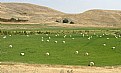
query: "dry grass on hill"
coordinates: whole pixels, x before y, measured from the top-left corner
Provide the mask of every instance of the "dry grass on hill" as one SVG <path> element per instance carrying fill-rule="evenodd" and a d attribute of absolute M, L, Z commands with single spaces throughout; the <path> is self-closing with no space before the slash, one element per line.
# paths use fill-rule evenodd
<path fill-rule="evenodd" d="M 0 3 L 0 18 L 11 19 L 9 18 L 24 19 L 29 21 L 25 22 L 20 22 L 16 23 L 12 22 L 7 22 L 9 23 L 13 23 L 15 24 L 22 23 L 26 24 L 31 23 L 36 23 L 34 24 L 40 23 L 53 24 L 57 24 L 59 23 L 55 22 L 57 18 L 58 19 L 67 18 L 73 20 L 75 24 L 80 25 L 80 27 L 82 26 L 91 27 L 89 26 L 102 27 L 121 27 L 121 11 L 111 10 L 89 10 L 83 13 L 77 14 L 68 14 L 61 12 L 58 11 L 47 7 L 41 6 L 25 3 Z M 4 23 L 2 22 L 0 22 L 0 23 Z"/>

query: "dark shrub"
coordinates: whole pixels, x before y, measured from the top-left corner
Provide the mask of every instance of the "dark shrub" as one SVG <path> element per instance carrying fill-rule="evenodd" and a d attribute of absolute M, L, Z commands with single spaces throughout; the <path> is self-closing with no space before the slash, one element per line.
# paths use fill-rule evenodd
<path fill-rule="evenodd" d="M 65 18 L 64 20 L 63 18 L 63 23 L 69 23 L 69 20 Z"/>
<path fill-rule="evenodd" d="M 73 20 L 72 22 L 71 20 L 70 24 L 74 24 Z"/>

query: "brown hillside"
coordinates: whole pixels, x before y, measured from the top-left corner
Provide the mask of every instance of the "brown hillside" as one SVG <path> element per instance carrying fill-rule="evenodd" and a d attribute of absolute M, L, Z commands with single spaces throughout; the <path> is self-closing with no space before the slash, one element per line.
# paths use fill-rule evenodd
<path fill-rule="evenodd" d="M 111 10 L 90 10 L 83 13 L 77 14 L 66 14 L 47 7 L 41 6 L 25 3 L 0 3 L 0 18 L 10 21 L 15 21 L 16 23 L 20 23 L 23 21 L 29 20 L 28 21 L 23 23 L 50 23 L 54 25 L 58 25 L 62 24 L 64 25 L 66 24 L 55 22 L 55 21 L 59 19 L 60 20 L 64 18 L 66 18 L 73 21 L 74 22 L 74 26 L 86 26 L 86 27 L 90 26 L 103 27 L 101 26 L 110 27 L 121 27 L 121 11 Z M 16 19 L 20 19 L 20 20 L 21 22 L 17 21 Z M 16 20 L 11 20 L 11 18 L 16 18 L 14 19 Z M 1 20 L 0 22 L 3 23 Z M 5 21 L 4 23 L 6 23 Z"/>
<path fill-rule="evenodd" d="M 63 16 L 65 17 L 74 19 L 76 23 L 84 26 L 94 26 L 103 27 L 101 26 L 110 27 L 121 27 L 121 11 L 111 10 L 89 10 L 83 13 L 70 15 Z"/>
<path fill-rule="evenodd" d="M 83 20 L 80 21 L 81 24 L 81 22 L 86 24 L 90 24 L 89 25 L 91 24 L 92 25 L 96 24 L 94 25 L 105 26 L 117 26 L 121 24 L 121 11 L 106 10 L 105 10 L 91 10 L 87 11 L 79 15 L 79 18 Z"/>
<path fill-rule="evenodd" d="M 24 3 L 0 3 L 0 18 L 11 19 L 9 18 L 14 18 L 19 19 L 17 18 L 22 19 L 28 19 L 31 24 L 32 22 L 35 23 L 45 22 L 46 20 L 46 22 L 49 21 L 58 15 L 63 15 L 64 13 L 51 9 L 50 8 L 36 5 Z"/>

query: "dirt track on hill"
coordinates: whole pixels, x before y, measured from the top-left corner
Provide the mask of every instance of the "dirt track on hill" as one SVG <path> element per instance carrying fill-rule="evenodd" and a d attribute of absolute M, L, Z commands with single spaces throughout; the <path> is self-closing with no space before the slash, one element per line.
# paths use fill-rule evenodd
<path fill-rule="evenodd" d="M 42 65 L 38 64 L 40 65 L 36 64 L 26 64 L 20 63 L 22 64 L 19 63 L 15 64 L 1 63 L 0 68 L 0 73 L 121 73 L 121 67 L 93 67 L 79 66 L 69 66 L 55 65 Z"/>

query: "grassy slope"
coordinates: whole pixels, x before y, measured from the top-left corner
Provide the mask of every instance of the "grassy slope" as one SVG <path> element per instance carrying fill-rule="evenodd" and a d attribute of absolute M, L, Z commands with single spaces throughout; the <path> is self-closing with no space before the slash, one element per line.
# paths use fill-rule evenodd
<path fill-rule="evenodd" d="M 49 30 L 59 30 L 57 29 L 62 30 L 121 30 L 120 26 L 119 28 L 114 28 L 108 27 L 110 28 L 104 27 L 106 28 L 102 27 L 68 27 L 64 28 L 66 27 L 54 26 L 48 26 L 48 24 L 21 24 L 23 25 L 17 24 L 0 24 L 0 29 L 4 30 L 2 29 L 9 30 L 43 30 L 41 29 L 46 30 L 44 29 Z"/>
<path fill-rule="evenodd" d="M 73 40 L 69 37 L 69 33 L 65 39 L 63 38 L 64 34 L 59 34 L 61 35 L 59 37 L 55 37 L 55 35 L 53 34 L 49 35 L 51 38 L 50 42 L 46 42 L 46 41 L 48 38 L 49 37 L 45 35 L 31 35 L 28 37 L 24 35 L 19 35 L 7 36 L 7 38 L 5 39 L 2 38 L 3 36 L 0 37 L 1 42 L 0 46 L 1 50 L 1 56 L 0 61 L 5 61 L 22 62 L 33 63 L 50 64 L 56 64 L 73 65 L 89 65 L 87 64 L 91 61 L 94 61 L 97 67 L 98 66 L 108 66 L 117 65 L 121 65 L 121 45 L 121 41 L 120 43 L 121 38 L 116 39 L 114 36 L 110 35 L 109 36 L 105 36 L 101 38 L 95 36 L 90 40 L 86 39 L 89 37 L 82 37 L 82 35 L 80 34 L 72 34 L 72 37 L 76 38 Z M 25 52 L 25 56 L 20 56 L 20 52 Z M 13 48 L 8 48 L 9 44 L 12 44 L 13 46 Z M 89 56 L 84 56 L 85 52 L 88 52 L 89 54 Z M 79 54 L 78 55 L 74 53 L 77 49 L 79 52 Z M 50 53 L 50 56 L 46 56 L 45 53 L 48 52 Z M 116 49 L 114 50 L 110 49 L 114 46 L 116 46 Z M 44 42 L 41 41 L 41 37 L 44 37 Z M 67 42 L 65 44 L 61 42 L 64 40 Z M 105 43 L 108 45 L 104 47 L 103 44 L 103 43 Z M 111 38 L 108 40 L 106 40 L 107 37 Z M 57 39 L 58 43 L 54 43 Z M 102 35 L 101 33 L 100 35 Z"/>

